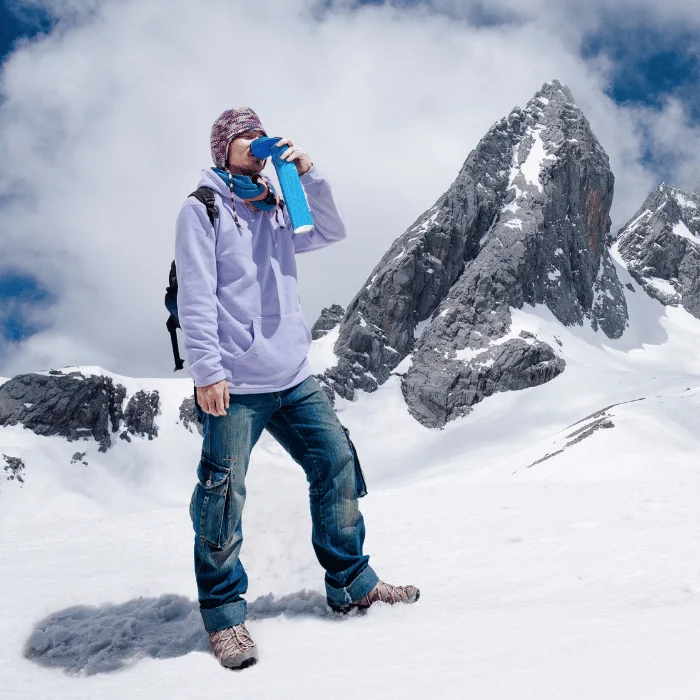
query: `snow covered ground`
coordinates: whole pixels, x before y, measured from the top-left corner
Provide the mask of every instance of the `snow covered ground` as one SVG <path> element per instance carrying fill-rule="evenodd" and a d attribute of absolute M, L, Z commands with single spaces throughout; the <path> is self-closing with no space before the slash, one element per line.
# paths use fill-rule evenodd
<path fill-rule="evenodd" d="M 249 573 L 250 629 L 260 648 L 260 663 L 238 674 L 222 669 L 210 654 L 197 609 L 188 505 L 202 438 L 177 423 L 179 403 L 192 392 L 190 379 L 135 379 L 113 375 L 129 390 L 158 389 L 164 404 L 156 440 L 119 441 L 104 455 L 94 443 L 39 437 L 20 427 L 0 428 L 0 453 L 21 457 L 26 463 L 25 483 L 0 482 L 0 697 L 7 700 L 230 697 L 264 699 L 450 698 L 499 699 L 679 699 L 700 697 L 700 679 L 695 666 L 700 636 L 700 322 L 681 309 L 664 307 L 632 283 L 637 292 L 626 290 L 631 326 L 620 341 L 611 341 L 587 327 L 562 328 L 544 307 L 514 311 L 514 327 L 536 333 L 567 360 L 565 373 L 542 387 L 496 395 L 476 406 L 472 414 L 431 432 L 406 414 L 398 376 L 356 402 L 338 401 L 339 417 L 350 430 L 368 481 L 369 495 L 360 501 L 367 527 L 366 549 L 379 575 L 391 582 L 419 585 L 422 599 L 414 606 L 372 608 L 366 615 L 337 619 L 324 608 L 322 573 L 311 548 L 306 483 L 300 469 L 266 433 L 255 448 L 249 473 L 242 557 Z M 311 356 L 318 369 L 333 359 L 328 339 L 316 340 Z M 87 466 L 70 460 L 75 450 L 86 451 Z M 617 268 L 623 284 L 631 280 L 623 268 Z"/>

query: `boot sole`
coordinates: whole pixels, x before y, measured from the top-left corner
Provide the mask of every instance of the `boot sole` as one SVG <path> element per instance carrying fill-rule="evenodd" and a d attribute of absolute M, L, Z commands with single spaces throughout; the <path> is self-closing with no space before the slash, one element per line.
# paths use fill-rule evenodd
<path fill-rule="evenodd" d="M 240 661 L 236 661 L 235 665 L 223 662 L 221 665 L 230 670 L 242 670 L 256 664 L 258 659 L 257 656 L 253 654 L 254 655 L 248 655 Z"/>

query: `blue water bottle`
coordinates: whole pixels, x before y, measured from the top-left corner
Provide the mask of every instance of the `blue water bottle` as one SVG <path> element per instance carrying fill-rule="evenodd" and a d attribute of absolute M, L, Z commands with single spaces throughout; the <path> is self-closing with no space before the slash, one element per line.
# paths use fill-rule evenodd
<path fill-rule="evenodd" d="M 277 147 L 273 145 L 283 137 L 260 137 L 251 142 L 250 149 L 254 156 L 261 159 L 271 156 L 288 210 L 292 225 L 295 234 L 309 233 L 314 227 L 313 222 L 295 164 L 290 161 L 283 160 L 280 156 L 289 148 L 288 144 Z"/>

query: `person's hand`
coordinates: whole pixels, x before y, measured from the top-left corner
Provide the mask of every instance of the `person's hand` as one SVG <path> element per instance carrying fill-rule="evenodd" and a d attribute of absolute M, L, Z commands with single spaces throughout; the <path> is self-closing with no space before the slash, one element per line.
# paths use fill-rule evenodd
<path fill-rule="evenodd" d="M 196 387 L 197 396 L 197 400 L 203 411 L 212 415 L 219 416 L 226 415 L 229 404 L 229 394 L 227 380 L 223 379 L 215 383 L 204 387 Z"/>
<path fill-rule="evenodd" d="M 287 145 L 291 146 L 283 152 L 280 157 L 284 160 L 290 161 L 294 163 L 300 176 L 309 171 L 313 164 L 304 149 L 300 146 L 295 146 L 290 138 L 282 138 L 273 145 L 278 146 Z"/>

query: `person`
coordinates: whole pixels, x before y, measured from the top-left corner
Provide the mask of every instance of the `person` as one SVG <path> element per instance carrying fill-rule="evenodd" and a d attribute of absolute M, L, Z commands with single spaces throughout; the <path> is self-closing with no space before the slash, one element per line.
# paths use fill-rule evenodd
<path fill-rule="evenodd" d="M 345 220 L 328 181 L 303 148 L 284 136 L 275 145 L 286 146 L 281 159 L 295 163 L 315 227 L 307 234 L 296 234 L 271 180 L 261 173 L 266 163 L 250 152 L 251 141 L 267 134 L 254 110 L 244 107 L 225 111 L 214 123 L 209 140 L 214 167 L 203 170 L 199 185 L 213 189 L 218 216 L 212 225 L 203 202 L 188 196 L 176 220 L 175 254 L 178 282 L 177 303 L 190 374 L 194 382 L 195 409 L 203 429 L 203 444 L 189 511 L 195 532 L 194 561 L 200 611 L 215 656 L 224 667 L 240 669 L 257 662 L 257 648 L 245 625 L 247 576 L 239 557 L 242 542 L 241 519 L 246 494 L 245 479 L 251 451 L 265 428 L 304 470 L 309 486 L 313 549 L 324 571 L 327 602 L 338 613 L 376 603 L 416 602 L 420 594 L 415 586 L 394 586 L 380 581 L 362 548 L 366 530 L 357 500 L 366 494 L 366 484 L 354 445 L 306 360 L 312 337 L 300 307 L 295 255 L 323 248 L 346 238 Z"/>

